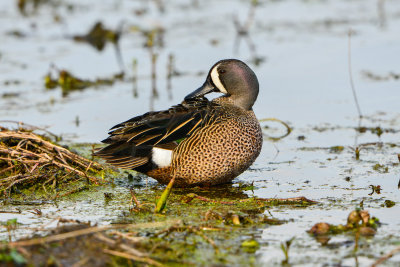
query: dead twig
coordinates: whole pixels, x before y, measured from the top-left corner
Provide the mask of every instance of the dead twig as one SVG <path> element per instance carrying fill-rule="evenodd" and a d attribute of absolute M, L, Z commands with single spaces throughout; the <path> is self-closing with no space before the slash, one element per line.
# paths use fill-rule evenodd
<path fill-rule="evenodd" d="M 149 258 L 143 257 L 139 257 L 123 252 L 116 251 L 114 250 L 104 249 L 103 252 L 108 254 L 124 258 L 130 259 L 134 261 L 143 262 L 151 265 L 158 266 L 164 266 L 164 265 L 156 261 Z"/>
<path fill-rule="evenodd" d="M 181 220 L 169 220 L 171 221 L 157 222 L 148 223 L 128 224 L 120 224 L 100 226 L 96 226 L 77 230 L 65 233 L 53 235 L 50 236 L 26 240 L 11 242 L 7 244 L 0 244 L 0 249 L 3 249 L 7 247 L 12 247 L 10 248 L 38 245 L 53 242 L 60 241 L 66 239 L 95 233 L 109 230 L 114 229 L 112 230 L 119 229 L 137 229 L 154 228 L 165 227 L 170 225 L 174 225 L 178 223 L 181 224 Z"/>
<path fill-rule="evenodd" d="M 65 239 L 72 238 L 84 235 L 92 234 L 98 232 L 105 231 L 111 229 L 121 228 L 121 225 L 105 225 L 107 226 L 102 226 L 98 227 L 98 226 L 82 229 L 65 233 L 48 236 L 46 237 L 38 238 L 27 240 L 11 242 L 6 245 L 9 247 L 20 247 L 37 245 L 64 240 Z M 4 247 L 4 245 L 0 245 L 0 249 Z"/>
<path fill-rule="evenodd" d="M 125 239 L 128 240 L 133 243 L 138 243 L 144 241 L 145 239 L 144 237 L 132 236 L 128 234 L 116 231 L 113 231 L 109 234 L 113 234 L 117 236 Z"/>
<path fill-rule="evenodd" d="M 188 203 L 195 199 L 195 198 L 205 202 L 218 203 L 218 204 L 233 205 L 235 204 L 235 202 L 221 201 L 219 201 L 215 200 L 200 196 L 194 193 L 190 193 L 183 197 L 182 197 L 181 201 L 185 202 L 183 203 Z"/>
<path fill-rule="evenodd" d="M 142 206 L 143 205 L 139 202 L 134 193 L 134 191 L 131 187 L 130 191 L 131 197 L 131 203 L 133 199 L 133 201 L 134 201 L 138 209 L 140 209 Z"/>
<path fill-rule="evenodd" d="M 395 255 L 395 254 L 400 253 L 400 246 L 396 247 L 396 248 L 392 250 L 388 253 L 381 257 L 377 260 L 371 265 L 369 266 L 371 267 L 375 267 L 381 264 L 387 260 Z"/>
<path fill-rule="evenodd" d="M 295 197 L 291 198 L 255 198 L 256 201 L 260 201 L 270 203 L 274 205 L 287 205 L 300 204 L 302 205 L 307 204 L 309 205 L 318 203 L 319 202 L 315 201 L 309 199 L 305 197 Z"/>
<path fill-rule="evenodd" d="M 145 257 L 149 256 L 145 253 L 139 251 L 125 244 L 120 244 L 116 241 L 112 239 L 107 237 L 104 235 L 100 233 L 96 233 L 95 236 L 98 240 L 102 241 L 109 245 L 109 246 L 116 247 L 116 246 L 124 250 L 132 255 L 136 256 L 137 257 Z"/>

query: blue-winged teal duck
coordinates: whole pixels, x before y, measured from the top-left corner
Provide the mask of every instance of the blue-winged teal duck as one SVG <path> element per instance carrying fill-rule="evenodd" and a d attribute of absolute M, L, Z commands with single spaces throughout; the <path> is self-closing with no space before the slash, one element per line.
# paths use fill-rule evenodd
<path fill-rule="evenodd" d="M 184 187 L 200 185 L 204 186 L 220 184 L 229 182 L 248 168 L 255 160 L 259 154 L 262 146 L 262 132 L 258 121 L 252 109 L 253 105 L 257 98 L 259 90 L 259 84 L 255 74 L 244 62 L 234 59 L 220 60 L 210 69 L 206 81 L 201 87 L 185 97 L 182 103 L 164 111 L 150 112 L 133 118 L 115 126 L 110 130 L 108 138 L 101 142 L 109 144 L 94 154 L 104 158 L 107 162 L 120 168 L 136 170 L 156 179 L 161 183 L 166 184 L 175 176 L 175 186 Z M 211 92 L 218 92 L 225 95 L 209 101 L 203 96 Z"/>

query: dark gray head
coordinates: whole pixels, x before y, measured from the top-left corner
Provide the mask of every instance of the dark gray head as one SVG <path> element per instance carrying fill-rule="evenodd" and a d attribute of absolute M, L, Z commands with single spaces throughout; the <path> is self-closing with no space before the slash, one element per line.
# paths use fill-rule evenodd
<path fill-rule="evenodd" d="M 220 61 L 213 65 L 209 72 L 205 83 L 198 89 L 185 97 L 185 100 L 192 99 L 206 94 L 212 92 L 219 92 L 224 94 L 232 100 L 235 105 L 247 110 L 250 110 L 257 98 L 259 90 L 259 84 L 255 73 L 242 61 L 235 59 L 226 59 Z"/>

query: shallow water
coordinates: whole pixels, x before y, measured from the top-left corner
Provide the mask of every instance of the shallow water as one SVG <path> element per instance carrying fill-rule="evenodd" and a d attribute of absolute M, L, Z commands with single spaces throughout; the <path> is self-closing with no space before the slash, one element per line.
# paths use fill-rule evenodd
<path fill-rule="evenodd" d="M 257 74 L 261 87 L 260 95 L 254 109 L 259 119 L 274 117 L 289 123 L 294 131 L 287 137 L 275 142 L 265 138 L 262 152 L 253 167 L 234 181 L 254 181 L 258 189 L 253 193 L 260 197 L 284 197 L 305 196 L 321 203 L 305 209 L 271 208 L 270 213 L 280 219 L 293 219 L 289 223 L 264 229 L 259 239 L 266 242 L 257 253 L 260 263 L 278 264 L 283 258 L 280 243 L 295 236 L 290 252 L 290 262 L 297 266 L 342 264 L 347 266 L 368 265 L 378 257 L 400 244 L 400 192 L 398 185 L 400 174 L 397 156 L 400 152 L 399 79 L 376 80 L 366 77 L 365 70 L 384 77 L 391 72 L 400 74 L 400 2 L 395 0 L 260 1 L 249 29 L 248 36 L 238 36 L 233 22 L 236 15 L 243 25 L 251 7 L 248 1 L 169 1 L 163 12 L 153 1 L 108 1 L 98 5 L 96 1 L 56 1 L 60 4 L 41 5 L 33 14 L 21 16 L 14 1 L 3 1 L 0 5 L 0 96 L 0 120 L 20 121 L 45 128 L 63 136 L 65 142 L 97 142 L 106 137 L 107 130 L 115 124 L 152 109 L 163 109 L 181 101 L 186 94 L 201 85 L 210 66 L 219 59 L 235 57 L 247 61 Z M 120 43 L 126 74 L 125 79 L 112 85 L 86 89 L 63 97 L 60 88 L 49 90 L 44 89 L 44 77 L 54 64 L 58 69 L 66 69 L 78 77 L 88 79 L 109 77 L 121 71 L 113 45 L 109 44 L 100 53 L 87 44 L 74 42 L 70 36 L 87 33 L 97 20 L 113 30 L 123 21 L 123 32 Z M 322 247 L 305 232 L 316 222 L 345 223 L 347 214 L 362 201 L 372 215 L 378 217 L 383 224 L 374 238 L 367 240 L 357 259 L 352 254 L 353 245 L 341 245 L 336 248 Z M 83 195 L 74 208 L 68 203 L 41 206 L 41 211 L 48 215 L 40 219 L 26 211 L 33 207 L 22 207 L 23 214 L 0 214 L 1 221 L 16 217 L 25 224 L 40 225 L 59 216 L 107 223 L 116 218 L 115 208 L 104 205 L 103 200 L 86 200 Z M 152 98 L 151 63 L 150 51 L 142 45 L 147 41 L 140 32 L 134 31 L 134 26 L 148 30 L 160 27 L 164 28 L 163 47 L 153 47 L 158 56 L 156 67 L 158 99 Z M 358 133 L 359 120 L 350 85 L 348 65 L 349 37 L 350 28 L 353 32 L 351 39 L 351 58 L 353 79 L 362 113 L 365 117 L 360 126 L 393 130 L 380 136 L 370 132 Z M 171 77 L 172 98 L 167 89 L 167 66 L 170 53 L 175 57 L 175 69 L 183 75 Z M 263 123 L 266 135 L 277 136 L 285 132 L 279 124 Z M 134 97 L 132 60 L 137 59 L 137 77 L 138 97 Z M 352 148 L 366 143 L 375 143 L 362 148 L 359 161 Z M 332 238 L 333 242 L 355 241 L 351 237 L 342 235 Z M 371 191 L 370 185 L 380 185 L 383 193 L 368 195 Z M 382 173 L 373 169 L 374 164 L 388 166 L 388 173 Z M 386 199 L 394 200 L 396 204 L 393 208 L 380 207 Z M 398 266 L 400 259 L 399 254 L 388 261 L 388 265 Z M 338 154 L 330 151 L 331 146 L 344 146 L 344 150 Z M 111 189 L 127 193 L 123 186 Z M 262 59 L 259 65 L 254 64 L 255 59 Z M 5 126 L 15 125 L 11 123 L 0 123 Z M 379 9 L 379 2 L 383 2 L 383 9 Z M 122 211 L 127 203 L 118 208 Z"/>

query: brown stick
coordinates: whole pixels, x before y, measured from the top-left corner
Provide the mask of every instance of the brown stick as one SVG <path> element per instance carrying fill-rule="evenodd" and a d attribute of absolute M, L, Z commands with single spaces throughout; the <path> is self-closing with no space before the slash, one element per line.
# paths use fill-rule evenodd
<path fill-rule="evenodd" d="M 156 261 L 149 258 L 143 257 L 139 257 L 126 253 L 113 250 L 105 249 L 104 248 L 103 252 L 116 256 L 129 259 L 140 262 L 143 262 L 151 265 L 158 266 L 164 266 L 164 265 Z"/>
<path fill-rule="evenodd" d="M 381 264 L 396 254 L 400 252 L 400 246 L 397 247 L 388 253 L 381 257 L 377 260 L 371 265 L 369 266 L 371 267 L 375 267 Z"/>
<path fill-rule="evenodd" d="M 0 244 L 0 249 L 7 247 L 16 247 L 37 245 L 45 243 L 53 242 L 75 237 L 94 233 L 104 231 L 111 229 L 119 229 L 124 228 L 128 229 L 132 228 L 134 229 L 149 228 L 156 228 L 164 226 L 171 224 L 175 224 L 181 220 L 173 220 L 171 221 L 158 222 L 150 223 L 129 224 L 129 225 L 124 224 L 120 224 L 101 226 L 97 226 L 78 230 L 60 234 L 39 238 L 27 240 L 11 242 L 7 244 Z"/>
<path fill-rule="evenodd" d="M 15 166 L 13 165 L 11 166 L 6 168 L 2 170 L 0 170 L 0 174 L 1 174 L 8 171 L 13 169 Z"/>
<path fill-rule="evenodd" d="M 26 180 L 32 179 L 32 176 L 28 176 L 24 177 L 21 179 L 14 181 L 3 190 L 6 190 L 10 188 L 14 185 Z M 34 176 L 33 176 L 33 177 L 37 178 Z"/>
<path fill-rule="evenodd" d="M 135 202 L 136 206 L 140 209 L 142 206 L 143 205 L 139 202 L 134 193 L 134 190 L 132 189 L 130 189 L 130 193 L 133 201 Z"/>
<path fill-rule="evenodd" d="M 112 231 L 111 234 L 113 234 L 123 238 L 132 242 L 133 243 L 137 243 L 141 242 L 145 239 L 144 237 L 132 236 L 129 235 L 125 233 L 123 233 L 116 231 Z"/>
<path fill-rule="evenodd" d="M 100 233 L 96 233 L 95 237 L 99 240 L 104 242 L 110 246 L 114 247 L 116 246 L 137 257 L 144 257 L 148 256 L 147 254 L 133 248 L 125 244 L 118 244 L 118 242 L 112 239 L 107 237 Z"/>
<path fill-rule="evenodd" d="M 273 202 L 273 204 L 280 205 L 302 204 L 305 203 L 310 204 L 314 204 L 319 202 L 311 200 L 310 200 L 305 197 L 301 196 L 303 197 L 284 198 L 256 198 L 256 200 L 266 202 Z"/>
<path fill-rule="evenodd" d="M 201 200 L 201 201 L 214 203 L 230 205 L 234 205 L 235 203 L 236 202 L 219 201 L 218 201 L 204 197 L 198 195 L 193 193 L 187 194 L 189 195 L 184 196 L 184 198 L 187 197 L 187 199 L 183 202 L 187 203 L 191 202 L 194 198 Z"/>

